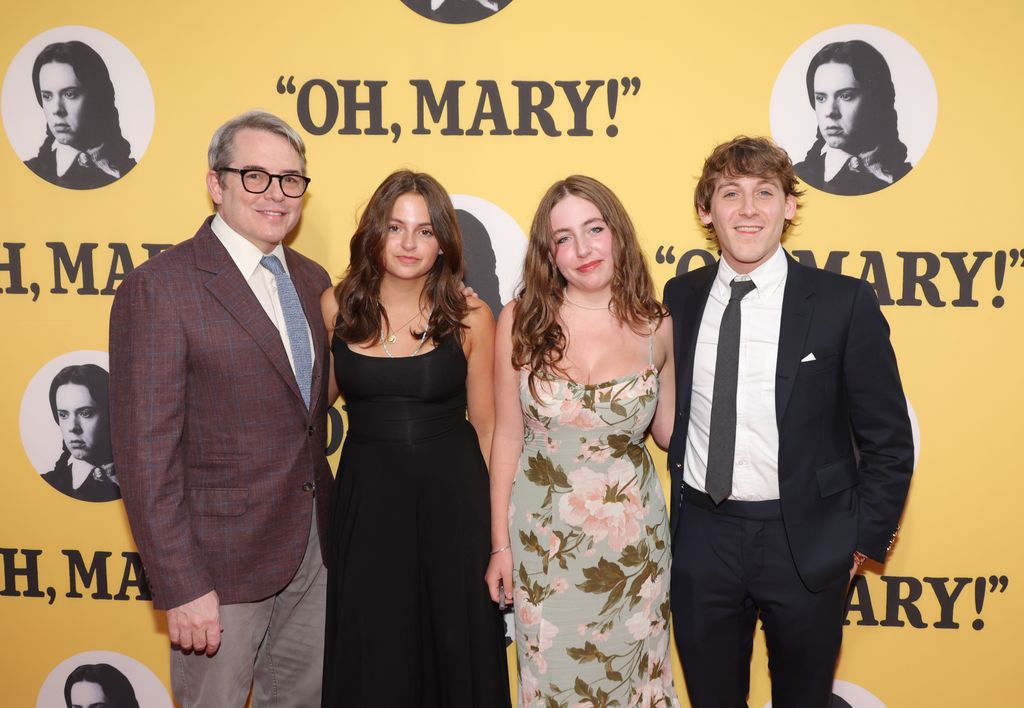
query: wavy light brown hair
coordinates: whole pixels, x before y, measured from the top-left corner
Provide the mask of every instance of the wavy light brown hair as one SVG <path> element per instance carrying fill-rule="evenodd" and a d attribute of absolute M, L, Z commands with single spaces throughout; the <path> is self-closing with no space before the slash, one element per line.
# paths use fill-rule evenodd
<path fill-rule="evenodd" d="M 433 231 L 441 250 L 427 277 L 421 296 L 421 305 L 432 308 L 427 328 L 430 338 L 436 345 L 453 332 L 461 336 L 468 305 L 462 293 L 463 265 L 461 232 L 450 197 L 438 181 L 428 174 L 401 170 L 391 174 L 378 186 L 363 212 L 356 230 L 350 242 L 350 256 L 348 268 L 334 291 L 339 307 L 339 312 L 335 322 L 335 332 L 344 341 L 357 344 L 367 343 L 379 338 L 382 325 L 390 327 L 387 314 L 379 300 L 380 284 L 384 274 L 384 245 L 393 207 L 398 198 L 405 194 L 414 193 L 422 196 L 426 203 Z M 409 332 L 417 340 L 422 332 Z"/>
<path fill-rule="evenodd" d="M 523 285 L 518 293 L 512 332 L 512 363 L 515 368 L 529 367 L 529 388 L 536 397 L 535 376 L 541 372 L 565 376 L 562 362 L 567 344 L 566 334 L 558 317 L 567 282 L 555 265 L 552 249 L 551 211 L 563 199 L 571 195 L 587 200 L 596 206 L 612 233 L 614 268 L 610 309 L 614 316 L 638 334 L 646 334 L 667 312 L 655 297 L 654 286 L 632 222 L 621 202 L 608 187 L 590 176 L 572 175 L 553 184 L 542 198 L 533 219 L 523 271 Z"/>
<path fill-rule="evenodd" d="M 706 160 L 694 194 L 694 206 L 699 211 L 710 212 L 712 198 L 720 178 L 754 177 L 771 180 L 778 179 L 785 194 L 798 198 L 797 208 L 801 207 L 798 199 L 805 193 L 797 188 L 799 182 L 791 160 L 786 152 L 768 137 L 750 137 L 741 135 L 716 147 Z M 717 247 L 718 241 L 713 224 L 703 225 L 709 241 Z M 784 221 L 783 234 L 793 224 L 797 223 L 795 219 Z"/>

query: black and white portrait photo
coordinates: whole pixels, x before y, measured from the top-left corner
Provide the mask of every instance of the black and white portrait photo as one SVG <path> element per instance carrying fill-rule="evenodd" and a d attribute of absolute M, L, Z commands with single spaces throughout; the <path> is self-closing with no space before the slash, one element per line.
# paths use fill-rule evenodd
<path fill-rule="evenodd" d="M 22 442 L 34 469 L 50 487 L 73 499 L 88 502 L 106 502 L 121 499 L 120 489 L 111 453 L 108 358 L 105 352 L 79 351 L 63 355 L 44 365 L 31 380 L 23 396 L 20 420 Z"/>
<path fill-rule="evenodd" d="M 110 440 L 110 416 L 108 394 L 109 375 L 106 370 L 96 364 L 79 364 L 65 367 L 54 377 L 49 389 L 49 402 L 54 421 L 60 429 L 64 446 L 52 470 L 42 475 L 43 479 L 60 492 L 78 500 L 96 502 L 120 499 L 120 490 L 113 463 Z"/>
<path fill-rule="evenodd" d="M 3 114 L 8 136 L 25 165 L 34 174 L 50 183 L 67 189 L 86 190 L 104 187 L 118 181 L 135 167 L 152 134 L 152 94 L 144 73 L 130 52 L 112 38 L 95 30 L 71 27 L 51 31 L 45 44 L 37 48 L 39 37 L 25 46 L 12 63 L 4 83 Z M 138 92 L 139 73 L 146 89 Z"/>
<path fill-rule="evenodd" d="M 103 59 L 88 45 L 78 40 L 47 45 L 35 59 L 32 75 L 35 97 L 44 114 L 46 122 L 46 137 L 35 156 L 24 163 L 39 176 L 56 185 L 73 189 L 91 189 L 107 185 L 125 175 L 137 163 L 130 157 L 131 147 L 122 135 L 115 100 L 115 91 Z"/>
<path fill-rule="evenodd" d="M 779 76 L 772 100 L 772 127 L 777 141 L 788 151 L 801 180 L 812 187 L 833 194 L 847 196 L 864 195 L 880 191 L 906 177 L 929 142 L 935 125 L 934 83 L 925 64 L 908 43 L 880 28 L 850 25 L 818 36 L 795 53 Z M 928 81 L 913 83 L 909 75 L 920 77 L 922 67 Z M 917 61 L 903 59 L 908 48 Z M 826 36 L 831 33 L 844 36 L 829 42 Z M 795 130 L 806 130 L 804 137 L 794 135 Z M 808 58 L 801 57 L 810 49 L 814 50 Z M 794 70 L 803 65 L 797 76 Z M 923 102 L 916 94 L 924 94 Z"/>
<path fill-rule="evenodd" d="M 103 650 L 92 650 L 79 653 L 63 660 L 50 671 L 40 687 L 35 704 L 36 708 L 174 708 L 167 689 L 162 682 L 147 665 L 130 656 L 116 652 Z"/>
<path fill-rule="evenodd" d="M 527 237 L 514 219 L 500 207 L 485 199 L 473 195 L 451 194 L 463 238 L 465 267 L 465 280 L 487 304 L 497 319 L 503 305 L 513 299 L 521 281 L 522 267 L 526 251 Z"/>
<path fill-rule="evenodd" d="M 65 708 L 139 708 L 140 705 L 132 685 L 126 676 L 110 664 L 101 663 L 80 665 L 67 676 L 64 690 Z"/>
<path fill-rule="evenodd" d="M 475 22 L 490 17 L 505 8 L 513 0 L 402 0 L 403 4 L 422 16 L 435 21 L 452 24 L 462 24 Z"/>

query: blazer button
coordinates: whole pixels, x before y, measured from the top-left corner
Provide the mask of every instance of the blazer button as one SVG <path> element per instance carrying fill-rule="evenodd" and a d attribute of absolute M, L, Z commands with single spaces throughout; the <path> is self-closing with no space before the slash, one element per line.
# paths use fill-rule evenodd
<path fill-rule="evenodd" d="M 314 426 L 309 426 L 308 429 L 307 433 L 308 437 L 312 437 L 314 433 Z"/>
<path fill-rule="evenodd" d="M 307 481 L 302 484 L 302 490 L 305 492 L 309 492 L 314 489 L 314 485 L 311 481 Z"/>

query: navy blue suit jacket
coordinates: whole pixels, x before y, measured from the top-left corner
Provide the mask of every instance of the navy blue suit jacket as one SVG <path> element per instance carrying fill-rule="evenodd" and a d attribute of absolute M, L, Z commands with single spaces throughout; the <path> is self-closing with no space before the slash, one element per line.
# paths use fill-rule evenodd
<path fill-rule="evenodd" d="M 871 286 L 860 280 L 804 266 L 787 256 L 788 270 L 781 316 L 775 397 L 779 438 L 778 471 L 783 520 L 798 572 L 809 589 L 817 591 L 850 570 L 855 549 L 881 562 L 895 539 L 915 460 L 909 415 L 886 322 Z M 677 390 L 676 418 L 668 456 L 671 475 L 672 537 L 678 525 L 686 438 L 689 421 L 695 347 L 704 309 L 718 267 L 717 263 L 671 279 L 665 286 L 664 301 L 673 316 Z M 801 361 L 812 352 L 814 361 Z"/>

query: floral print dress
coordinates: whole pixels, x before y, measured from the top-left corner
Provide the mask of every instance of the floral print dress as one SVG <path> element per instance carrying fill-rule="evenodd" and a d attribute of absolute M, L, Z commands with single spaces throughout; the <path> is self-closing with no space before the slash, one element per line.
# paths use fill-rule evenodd
<path fill-rule="evenodd" d="M 652 363 L 642 372 L 592 386 L 540 375 L 534 379 L 538 397 L 532 397 L 525 370 L 520 377 L 520 396 L 525 425 L 524 446 L 509 505 L 515 583 L 514 595 L 520 707 L 560 708 L 622 706 L 677 707 L 669 651 L 669 524 L 663 494 L 643 439 L 657 405 L 658 374 Z"/>

